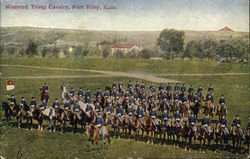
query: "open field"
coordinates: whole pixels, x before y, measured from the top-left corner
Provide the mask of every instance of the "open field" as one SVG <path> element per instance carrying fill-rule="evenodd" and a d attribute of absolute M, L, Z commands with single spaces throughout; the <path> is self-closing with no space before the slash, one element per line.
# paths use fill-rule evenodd
<path fill-rule="evenodd" d="M 206 73 L 249 73 L 249 64 L 216 63 L 211 61 L 175 61 L 118 59 L 90 59 L 86 58 L 80 59 L 52 59 L 30 58 L 1 58 L 1 64 L 10 65 L 26 65 L 63 68 L 82 69 L 128 72 L 139 72 L 155 74 L 160 77 L 185 82 L 187 85 L 192 83 L 196 89 L 200 83 L 206 91 L 209 84 L 212 84 L 215 90 L 215 101 L 218 102 L 219 96 L 223 93 L 225 96 L 228 109 L 228 122 L 231 123 L 235 115 L 239 114 L 242 121 L 242 127 L 246 126 L 250 112 L 249 94 L 250 90 L 249 75 L 245 74 L 241 75 L 215 76 L 177 76 L 161 75 L 159 74 L 183 73 L 187 74 Z M 199 154 L 197 148 L 190 153 L 185 152 L 183 148 L 176 148 L 171 145 L 162 146 L 161 144 L 149 145 L 142 141 L 135 143 L 135 141 L 122 139 L 120 140 L 112 139 L 111 150 L 102 150 L 100 141 L 98 152 L 91 152 L 90 145 L 88 141 L 88 137 L 83 134 L 82 130 L 79 129 L 77 134 L 72 134 L 69 129 L 66 133 L 62 134 L 58 132 L 52 133 L 46 132 L 38 132 L 37 130 L 29 131 L 24 129 L 20 130 L 17 129 L 13 119 L 9 126 L 3 119 L 3 113 L 1 110 L 1 132 L 0 154 L 7 158 L 17 158 L 18 154 L 26 158 L 88 158 L 93 157 L 98 158 L 131 157 L 154 158 L 174 158 L 178 157 L 211 158 L 245 158 L 246 155 L 237 155 L 224 151 L 220 154 L 216 154 L 210 149 L 204 154 Z M 57 78 L 15 79 L 16 86 L 15 90 L 6 92 L 5 87 L 5 79 L 1 81 L 1 86 L 0 101 L 5 100 L 7 96 L 14 93 L 18 101 L 18 103 L 23 95 L 30 102 L 31 97 L 35 96 L 38 101 L 39 89 L 46 80 L 49 87 L 50 98 L 49 105 L 51 105 L 56 97 L 60 97 L 60 88 L 62 81 L 66 81 L 68 86 L 72 86 L 76 89 L 83 86 L 84 90 L 90 87 L 92 96 L 99 87 L 104 89 L 106 85 L 111 85 L 113 80 L 122 81 L 126 84 L 130 79 L 134 84 L 136 80 L 141 81 L 140 79 L 125 77 L 90 77 L 80 78 Z M 2 77 L 13 76 L 32 76 L 55 75 L 90 75 L 94 73 L 86 71 L 48 70 L 42 68 L 23 68 L 17 67 L 1 66 Z M 145 81 L 147 89 L 151 82 Z M 204 117 L 200 113 L 199 118 Z M 154 84 L 158 87 L 158 82 Z"/>

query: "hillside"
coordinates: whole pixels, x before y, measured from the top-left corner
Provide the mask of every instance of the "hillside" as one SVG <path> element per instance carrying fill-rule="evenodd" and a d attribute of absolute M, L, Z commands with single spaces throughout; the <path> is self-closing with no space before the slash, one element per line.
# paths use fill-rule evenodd
<path fill-rule="evenodd" d="M 79 30 L 59 29 L 43 28 L 21 27 L 10 27 L 6 28 L 1 27 L 1 33 L 2 45 L 7 45 L 11 44 L 18 45 L 26 44 L 31 39 L 42 45 L 46 45 L 51 44 L 56 42 L 57 45 L 71 45 L 69 46 L 81 45 L 96 46 L 97 43 L 105 40 L 110 41 L 136 43 L 140 45 L 144 48 L 154 49 L 156 40 L 160 33 L 160 31 L 147 31 L 149 32 L 141 31 L 95 31 Z M 240 37 L 247 39 L 249 33 L 245 32 L 230 32 L 208 31 L 195 31 L 185 30 L 185 41 L 186 43 L 191 40 L 200 40 L 204 39 L 209 38 L 217 40 L 227 40 L 231 38 Z"/>

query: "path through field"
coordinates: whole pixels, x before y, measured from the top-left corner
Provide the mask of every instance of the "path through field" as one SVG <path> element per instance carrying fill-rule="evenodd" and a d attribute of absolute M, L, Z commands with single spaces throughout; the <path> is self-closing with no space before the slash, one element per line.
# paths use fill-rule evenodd
<path fill-rule="evenodd" d="M 7 79 L 13 79 L 13 78 L 17 79 L 21 79 L 40 78 L 76 78 L 95 77 L 130 77 L 159 83 L 179 83 L 180 81 L 173 80 L 160 77 L 161 76 L 210 76 L 235 76 L 250 75 L 250 73 L 225 73 L 195 74 L 159 74 L 139 73 L 124 72 L 110 71 L 97 70 L 85 69 L 77 69 L 63 68 L 45 67 L 37 66 L 17 65 L 0 65 L 0 66 L 11 67 L 16 67 L 31 68 L 40 69 L 57 70 L 74 71 L 79 72 L 83 72 L 83 71 L 87 72 L 98 73 L 99 74 L 87 75 L 53 75 L 33 76 L 14 76 L 2 77 L 0 78 Z"/>

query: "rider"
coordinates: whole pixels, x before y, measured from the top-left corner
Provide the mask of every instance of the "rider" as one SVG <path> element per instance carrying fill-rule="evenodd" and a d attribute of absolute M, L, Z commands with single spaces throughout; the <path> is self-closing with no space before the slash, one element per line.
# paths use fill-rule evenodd
<path fill-rule="evenodd" d="M 211 134 L 212 132 L 210 125 L 210 121 L 208 113 L 205 117 L 205 118 L 202 119 L 202 125 L 208 133 L 210 136 L 210 132 Z"/>
<path fill-rule="evenodd" d="M 60 108 L 61 107 L 61 103 L 59 102 L 57 98 L 56 98 L 52 106 L 54 109 Z"/>
<path fill-rule="evenodd" d="M 200 84 L 197 90 L 197 94 L 203 93 L 203 89 L 201 85 Z"/>
<path fill-rule="evenodd" d="M 70 110 L 71 109 L 71 105 L 69 101 L 70 100 L 66 100 L 66 102 L 64 104 L 64 109 L 66 110 Z"/>
<path fill-rule="evenodd" d="M 66 90 L 66 83 L 64 81 L 61 86 L 61 91 L 64 92 L 62 91 Z"/>
<path fill-rule="evenodd" d="M 186 88 L 185 83 L 184 83 L 181 88 L 182 95 L 183 94 L 184 94 L 186 90 Z"/>
<path fill-rule="evenodd" d="M 102 92 L 101 88 L 98 88 L 97 92 L 96 93 L 96 99 L 100 96 L 102 96 Z"/>
<path fill-rule="evenodd" d="M 153 123 L 156 127 L 156 132 L 157 130 L 157 115 L 156 108 L 155 107 L 151 109 L 150 114 L 150 118 L 152 119 Z"/>
<path fill-rule="evenodd" d="M 127 90 L 131 91 L 133 88 L 132 82 L 130 80 L 127 86 Z"/>
<path fill-rule="evenodd" d="M 32 99 L 30 105 L 31 108 L 36 108 L 37 104 L 35 97 L 32 97 Z"/>
<path fill-rule="evenodd" d="M 219 104 L 222 105 L 222 103 L 225 103 L 225 99 L 223 94 L 222 94 L 219 100 Z"/>
<path fill-rule="evenodd" d="M 45 99 L 41 102 L 43 103 L 40 105 L 40 109 L 43 110 L 47 108 L 47 103 Z"/>
<path fill-rule="evenodd" d="M 105 139 L 104 136 L 105 138 L 104 127 L 103 126 L 104 122 L 101 112 L 98 112 L 96 120 L 96 125 L 99 129 L 99 132 L 102 137 L 103 142 L 105 143 Z"/>
<path fill-rule="evenodd" d="M 194 113 L 192 112 L 190 117 L 189 118 L 189 124 L 195 135 L 196 135 L 197 128 L 196 125 L 196 118 L 194 117 Z"/>
<path fill-rule="evenodd" d="M 194 89 L 192 85 L 191 84 L 188 90 L 188 93 L 191 94 L 194 92 Z"/>
<path fill-rule="evenodd" d="M 208 88 L 208 92 L 210 92 L 213 97 L 214 94 L 214 90 L 212 85 L 211 84 Z"/>
<path fill-rule="evenodd" d="M 15 96 L 14 96 L 12 93 L 11 98 L 7 99 L 12 103 L 13 103 L 13 104 L 15 107 L 17 103 L 16 100 Z"/>
<path fill-rule="evenodd" d="M 91 98 L 91 93 L 89 89 L 87 87 L 87 90 L 85 94 L 85 99 L 87 103 L 87 99 Z"/>
<path fill-rule="evenodd" d="M 118 90 L 120 93 L 124 91 L 124 86 L 122 82 L 120 81 L 118 85 Z"/>
<path fill-rule="evenodd" d="M 46 82 L 45 82 L 43 86 L 43 89 L 46 91 L 48 91 L 48 86 Z"/>
<path fill-rule="evenodd" d="M 72 87 L 71 86 L 70 92 L 69 92 L 72 97 L 74 97 L 75 93 L 75 89 Z"/>
<path fill-rule="evenodd" d="M 141 119 L 143 124 L 144 124 L 144 111 L 141 105 L 139 105 L 139 107 L 137 111 L 137 116 L 138 114 L 139 119 Z"/>
<path fill-rule="evenodd" d="M 177 82 L 174 88 L 174 91 L 178 93 L 180 89 L 179 85 L 178 84 Z"/>
<path fill-rule="evenodd" d="M 122 105 L 121 103 L 117 110 L 116 114 L 120 120 L 123 125 L 124 119 L 124 110 Z"/>
<path fill-rule="evenodd" d="M 115 80 L 114 79 L 112 86 L 112 88 L 116 88 L 117 84 Z"/>
<path fill-rule="evenodd" d="M 163 120 L 167 121 L 166 122 L 166 126 L 171 126 L 170 119 L 170 117 L 168 113 L 167 109 L 164 109 L 163 116 Z"/>
<path fill-rule="evenodd" d="M 182 116 L 179 112 L 179 111 L 178 109 L 174 115 L 174 119 L 176 120 L 177 124 L 178 127 L 182 127 L 183 129 L 182 120 Z"/>
<path fill-rule="evenodd" d="M 241 127 L 241 120 L 239 119 L 239 115 L 236 115 L 236 117 L 233 121 L 231 129 L 234 129 L 232 128 L 235 127 L 239 128 L 239 133 L 243 136 L 244 136 L 243 131 Z M 233 130 L 231 130 L 231 131 L 232 131 Z"/>
<path fill-rule="evenodd" d="M 228 135 L 229 133 L 227 125 L 227 118 L 226 120 L 225 115 L 223 115 L 221 120 L 220 121 L 221 127 L 225 135 Z"/>
<path fill-rule="evenodd" d="M 128 115 L 130 119 L 131 124 L 132 123 L 132 119 L 133 111 L 132 104 L 129 104 L 127 108 L 126 112 Z"/>
<path fill-rule="evenodd" d="M 22 96 L 22 100 L 20 105 L 23 107 L 24 111 L 27 111 L 25 112 L 29 111 L 30 108 L 29 107 L 27 103 L 25 98 L 23 97 Z"/>
<path fill-rule="evenodd" d="M 95 107 L 95 111 L 98 112 L 102 111 L 102 108 L 100 104 L 98 103 L 100 102 L 96 102 Z"/>
<path fill-rule="evenodd" d="M 171 92 L 172 88 L 170 84 L 169 82 L 166 88 L 166 91 L 169 92 Z"/>
<path fill-rule="evenodd" d="M 81 86 L 78 91 L 78 96 L 83 97 L 84 96 L 84 92 Z"/>
<path fill-rule="evenodd" d="M 135 88 L 140 88 L 140 85 L 138 81 L 136 81 L 135 86 Z"/>
<path fill-rule="evenodd" d="M 145 88 L 145 84 L 142 80 L 141 86 L 142 87 L 140 88 L 145 90 L 146 86 Z"/>
<path fill-rule="evenodd" d="M 160 91 L 158 92 L 164 91 L 164 87 L 163 83 L 161 83 L 158 89 Z"/>

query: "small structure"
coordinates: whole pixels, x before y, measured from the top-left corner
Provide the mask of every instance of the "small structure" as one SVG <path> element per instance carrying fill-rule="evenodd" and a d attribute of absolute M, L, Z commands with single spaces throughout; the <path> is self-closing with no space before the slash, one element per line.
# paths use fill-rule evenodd
<path fill-rule="evenodd" d="M 231 32 L 235 31 L 229 28 L 230 27 L 225 26 L 225 27 L 217 31 L 227 32 Z"/>
<path fill-rule="evenodd" d="M 118 51 L 120 51 L 124 53 L 125 54 L 130 52 L 134 52 L 137 53 L 143 50 L 144 49 L 140 46 L 136 44 L 116 44 L 114 45 L 113 45 L 111 49 L 112 49 L 112 55 L 113 55 Z"/>

